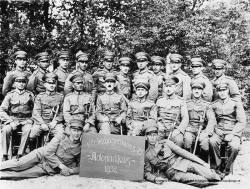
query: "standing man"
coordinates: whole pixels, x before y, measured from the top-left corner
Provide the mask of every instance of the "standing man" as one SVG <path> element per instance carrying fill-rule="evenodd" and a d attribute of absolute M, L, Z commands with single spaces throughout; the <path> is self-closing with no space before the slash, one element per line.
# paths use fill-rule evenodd
<path fill-rule="evenodd" d="M 16 75 L 12 76 L 13 80 L 13 86 L 15 86 L 15 90 L 13 90 L 6 95 L 1 105 L 0 109 L 0 113 L 1 121 L 6 122 L 3 124 L 1 144 L 2 142 L 3 161 L 8 160 L 8 151 L 10 143 L 10 138 L 13 132 L 22 131 L 21 143 L 19 147 L 18 152 L 17 158 L 21 157 L 24 153 L 26 148 L 29 137 L 30 132 L 33 122 L 31 118 L 31 114 L 33 106 L 34 100 L 34 94 L 29 91 L 25 90 L 27 83 L 27 74 L 23 73 L 17 73 Z"/>
<path fill-rule="evenodd" d="M 92 95 L 93 99 L 95 99 L 96 95 L 96 86 L 94 82 L 93 78 L 87 71 L 87 69 L 89 65 L 89 61 L 88 54 L 81 51 L 79 51 L 76 55 L 77 62 L 76 63 L 77 68 L 72 73 L 71 72 L 67 78 L 65 83 L 64 90 L 65 96 L 73 91 L 72 82 L 70 82 L 70 78 L 77 73 L 80 72 L 82 73 L 83 81 L 84 82 L 83 91 Z"/>
<path fill-rule="evenodd" d="M 118 84 L 120 91 L 126 98 L 127 103 L 128 103 L 130 98 L 131 98 L 132 94 L 132 82 L 129 74 L 128 73 L 130 69 L 130 66 L 132 59 L 128 57 L 123 57 L 119 59 L 120 69 L 120 71 L 117 76 Z"/>
<path fill-rule="evenodd" d="M 179 82 L 178 78 L 174 76 L 164 76 L 163 81 L 163 89 L 164 95 L 157 100 L 156 104 L 158 108 L 158 116 L 159 134 L 159 138 L 160 140 L 164 139 L 169 138 L 174 141 L 174 143 L 181 147 L 183 146 L 183 138 L 187 125 L 188 127 L 189 119 L 187 107 L 185 100 L 177 95 L 176 95 L 175 91 L 178 87 L 177 83 Z"/>
<path fill-rule="evenodd" d="M 203 90 L 207 87 L 203 80 L 193 80 L 191 83 L 192 93 L 193 99 L 187 101 L 187 105 L 189 116 L 189 123 L 185 131 L 184 138 L 184 148 L 188 151 L 190 151 L 191 146 L 195 143 L 198 132 L 200 127 L 202 128 L 201 133 L 199 138 L 200 144 L 200 146 L 203 151 L 204 152 L 200 155 L 204 155 L 204 159 L 208 156 L 209 144 L 209 137 L 213 136 L 214 131 L 214 127 L 216 124 L 215 114 L 209 105 L 210 103 L 202 99 Z"/>
<path fill-rule="evenodd" d="M 157 120 L 157 109 L 156 104 L 152 101 L 147 99 L 148 92 L 150 86 L 148 81 L 145 77 L 145 79 L 136 79 L 135 84 L 137 99 L 132 99 L 128 104 L 128 109 L 127 114 L 126 123 L 128 130 L 128 135 L 134 136 L 143 135 L 142 132 L 143 127 L 145 123 L 146 122 L 152 119 L 155 121 Z"/>
<path fill-rule="evenodd" d="M 94 101 L 91 95 L 92 94 L 87 93 L 83 91 L 84 84 L 84 80 L 81 72 L 78 72 L 69 79 L 72 84 L 74 91 L 66 96 L 64 100 L 63 113 L 66 124 L 66 131 L 68 134 L 69 128 L 69 124 L 70 120 L 75 119 L 83 120 L 85 123 L 83 130 L 84 132 L 97 133 L 97 131 L 95 127 L 95 112 Z"/>
<path fill-rule="evenodd" d="M 210 185 L 210 182 L 217 182 L 221 180 L 214 170 L 210 169 L 210 166 L 199 158 L 176 145 L 170 140 L 165 140 L 158 142 L 158 125 L 152 121 L 152 122 L 146 124 L 144 128 L 145 137 L 148 144 L 148 147 L 145 153 L 144 176 L 146 180 L 153 182 L 157 184 L 161 184 L 165 181 L 171 180 L 171 181 L 183 183 L 194 186 L 202 188 Z M 156 173 L 158 169 L 162 175 L 157 174 Z M 165 176 L 166 178 L 162 177 L 161 175 Z"/>
<path fill-rule="evenodd" d="M 62 95 L 64 92 L 64 88 L 66 79 L 69 74 L 68 68 L 69 66 L 69 52 L 67 51 L 61 51 L 58 55 L 58 59 L 59 67 L 52 72 L 55 73 L 58 77 L 57 92 L 61 93 Z"/>
<path fill-rule="evenodd" d="M 179 81 L 175 90 L 175 94 L 181 97 L 183 97 L 184 101 L 185 99 L 186 101 L 191 99 L 191 86 L 190 88 L 191 78 L 183 71 L 182 71 L 181 67 L 183 62 L 183 58 L 181 55 L 177 54 L 171 54 L 169 58 L 170 58 L 170 65 L 173 71 L 173 72 L 171 75 L 178 77 Z"/>
<path fill-rule="evenodd" d="M 0 170 L 1 179 L 7 179 L 14 178 L 12 179 L 21 178 L 35 178 L 46 175 L 50 175 L 59 174 L 66 176 L 75 174 L 79 174 L 79 163 L 81 148 L 81 137 L 82 135 L 84 122 L 80 120 L 70 120 L 70 134 L 68 135 L 64 133 L 56 136 L 45 146 L 37 149 L 33 151 L 19 159 L 19 161 L 13 159 L 8 161 L 2 162 Z"/>
<path fill-rule="evenodd" d="M 228 148 L 227 148 L 229 156 L 225 169 L 226 170 L 222 170 L 227 176 L 230 172 L 230 168 L 232 164 L 235 160 L 237 156 L 241 146 L 241 139 L 242 133 L 246 125 L 246 116 L 241 102 L 233 98 L 230 98 L 230 85 L 232 81 L 228 79 L 224 79 L 216 86 L 217 92 L 219 99 L 213 102 L 211 105 L 212 108 L 215 113 L 217 124 L 215 127 L 215 133 L 210 139 L 210 151 L 215 159 L 216 164 L 218 169 L 222 167 L 219 167 L 221 163 L 220 153 L 220 149 L 222 141 L 224 141 L 228 144 Z"/>
<path fill-rule="evenodd" d="M 114 53 L 109 51 L 107 51 L 104 53 L 103 64 L 104 68 L 100 69 L 100 67 L 95 73 L 94 71 L 93 75 L 92 75 L 95 82 L 97 86 L 97 98 L 99 94 L 100 95 L 104 94 L 106 91 L 105 82 L 104 78 L 107 73 L 112 73 L 116 75 L 119 73 L 113 69 L 114 59 Z"/>
<path fill-rule="evenodd" d="M 42 80 L 43 76 L 47 73 L 49 73 L 49 71 L 47 71 L 47 69 L 49 66 L 50 65 L 49 60 L 49 56 L 47 52 L 42 52 L 35 56 L 35 58 L 37 61 L 38 68 L 36 69 L 30 77 L 28 82 L 27 89 L 28 90 L 32 92 L 36 95 L 42 92 L 45 92 L 44 81 Z"/>
<path fill-rule="evenodd" d="M 191 61 L 191 65 L 193 76 L 191 80 L 192 81 L 194 82 L 198 80 L 202 80 L 205 84 L 205 88 L 203 90 L 202 94 L 202 98 L 207 101 L 210 102 L 212 101 L 213 91 L 212 85 L 208 78 L 204 75 L 202 71 L 204 68 L 205 61 L 200 58 L 192 58 Z"/>
<path fill-rule="evenodd" d="M 162 91 L 163 85 L 163 78 L 165 74 L 165 73 L 162 72 L 162 68 L 165 64 L 165 62 L 163 58 L 159 56 L 152 56 L 151 59 L 153 66 L 153 71 L 157 78 L 158 82 L 158 97 L 162 96 L 163 95 Z"/>
<path fill-rule="evenodd" d="M 36 136 L 40 135 L 42 131 L 49 131 L 51 128 L 51 133 L 55 135 L 59 134 L 64 132 L 64 125 L 62 124 L 63 120 L 63 111 L 62 113 L 63 100 L 64 96 L 61 94 L 56 92 L 58 77 L 56 74 L 52 73 L 47 73 L 43 76 L 42 80 L 44 84 L 46 91 L 41 93 L 36 96 L 33 110 L 32 117 L 33 118 L 35 122 L 31 130 L 30 137 L 30 149 L 31 151 L 35 149 L 35 142 Z"/>
<path fill-rule="evenodd" d="M 218 93 L 216 89 L 217 85 L 221 83 L 221 81 L 225 79 L 228 80 L 229 88 L 229 94 L 230 98 L 233 98 L 239 100 L 237 101 L 241 101 L 241 97 L 238 86 L 237 85 L 235 81 L 230 77 L 225 75 L 225 68 L 228 63 L 224 60 L 220 59 L 215 59 L 212 61 L 215 77 L 212 81 L 211 80 L 213 87 L 213 101 L 217 100 L 219 98 Z"/>
<path fill-rule="evenodd" d="M 15 86 L 12 86 L 13 82 L 13 76 L 22 73 L 24 73 L 27 77 L 28 78 L 30 77 L 32 73 L 30 71 L 26 70 L 27 62 L 27 53 L 24 51 L 18 51 L 14 53 L 14 58 L 13 56 L 16 66 L 16 68 L 11 71 L 7 73 L 6 78 L 5 76 L 2 89 L 2 93 L 5 97 L 9 91 L 10 92 L 13 89 L 15 89 Z"/>
<path fill-rule="evenodd" d="M 96 119 L 97 119 L 99 123 L 98 124 L 99 133 L 108 135 L 111 134 L 119 134 L 123 132 L 123 128 L 121 131 L 121 129 L 124 123 L 125 124 L 127 108 L 126 104 L 125 99 L 122 94 L 119 94 L 114 92 L 114 88 L 116 87 L 116 81 L 117 83 L 116 76 L 112 73 L 107 73 L 104 78 L 106 88 L 106 92 L 103 94 L 98 96 L 96 106 Z"/>
<path fill-rule="evenodd" d="M 150 100 L 154 102 L 155 102 L 158 97 L 158 82 L 156 77 L 153 71 L 150 71 L 147 66 L 150 60 L 150 58 L 148 54 L 144 52 L 139 52 L 135 54 L 137 65 L 139 69 L 133 73 L 133 80 L 132 82 L 134 83 L 138 77 L 144 77 L 149 80 L 148 81 L 150 84 L 150 88 L 149 93 L 147 97 Z M 134 93 L 133 98 L 136 98 L 135 91 L 134 89 Z"/>

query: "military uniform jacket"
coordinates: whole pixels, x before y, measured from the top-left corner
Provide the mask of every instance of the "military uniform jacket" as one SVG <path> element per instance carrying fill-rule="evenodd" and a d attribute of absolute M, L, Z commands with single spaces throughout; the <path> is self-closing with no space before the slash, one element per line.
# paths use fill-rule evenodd
<path fill-rule="evenodd" d="M 114 73 L 116 76 L 118 73 L 118 72 L 112 69 L 110 71 L 104 68 L 103 69 L 99 69 L 95 72 L 94 72 L 92 76 L 96 84 L 97 90 L 97 94 L 99 94 L 97 95 L 102 94 L 106 92 L 105 82 L 104 78 L 107 72 L 108 73 Z M 116 92 L 120 92 L 118 91 L 120 90 L 116 89 L 115 88 Z"/>
<path fill-rule="evenodd" d="M 140 121 L 142 122 L 147 121 L 147 118 L 152 119 L 156 121 L 157 119 L 157 109 L 156 105 L 153 101 L 149 100 L 144 100 L 146 99 L 141 100 L 138 98 L 139 99 L 134 99 L 129 102 L 128 106 L 126 122 L 127 125 L 131 124 L 134 121 Z"/>
<path fill-rule="evenodd" d="M 188 101 L 186 101 L 189 115 L 189 124 L 185 131 L 187 131 L 196 133 L 197 132 L 200 125 L 201 124 L 207 129 L 204 130 L 208 133 L 213 134 L 214 132 L 214 127 L 217 123 L 216 120 L 215 115 L 210 105 L 210 103 L 202 99 L 193 99 Z M 203 123 L 201 123 L 200 122 L 200 116 L 202 119 Z"/>
<path fill-rule="evenodd" d="M 2 93 L 5 97 L 9 91 L 10 92 L 12 89 L 16 88 L 13 85 L 13 77 L 14 75 L 22 73 L 22 74 L 24 73 L 27 77 L 28 78 L 30 77 L 32 73 L 30 71 L 26 70 L 21 70 L 20 68 L 16 68 L 12 70 L 13 71 L 8 72 L 5 78 L 4 79 L 2 90 Z"/>
<path fill-rule="evenodd" d="M 188 126 L 189 120 L 188 112 L 186 103 L 183 98 L 180 97 L 176 95 L 174 95 L 170 97 L 165 96 L 161 97 L 157 100 L 156 104 L 158 108 L 158 120 L 170 129 L 171 124 L 177 119 L 176 126 L 177 130 L 178 129 L 183 135 L 185 131 L 187 126 Z"/>
<path fill-rule="evenodd" d="M 191 88 L 190 84 L 191 82 L 191 78 L 187 75 L 189 74 L 187 74 L 180 69 L 176 72 L 175 72 L 170 75 L 173 75 L 177 77 L 178 77 L 179 81 L 177 84 L 177 86 L 175 90 L 175 94 L 176 94 L 181 97 L 183 97 L 186 101 L 191 99 Z"/>
<path fill-rule="evenodd" d="M 122 122 L 125 123 L 127 108 L 125 100 L 122 94 L 114 93 L 116 92 L 110 92 L 112 93 L 105 92 L 105 93 L 101 95 L 97 98 L 96 109 L 96 117 L 98 121 L 102 122 L 102 121 L 105 117 L 109 118 L 110 121 L 114 121 L 117 117 L 122 117 Z"/>
<path fill-rule="evenodd" d="M 226 80 L 224 79 L 228 80 L 229 86 L 229 91 L 230 97 L 238 100 L 241 101 L 241 96 L 239 90 L 239 89 L 236 83 L 233 79 L 233 78 L 230 77 L 223 74 L 222 76 L 217 79 L 215 77 L 211 82 L 213 86 L 213 101 L 217 100 L 218 98 L 219 100 L 218 92 L 217 94 L 216 87 L 219 83 L 220 85 L 221 80 Z"/>
<path fill-rule="evenodd" d="M 32 110 L 34 102 L 34 97 L 33 93 L 30 92 L 25 90 L 21 92 L 17 90 L 12 90 L 11 92 L 7 93 L 1 105 L 0 110 L 0 117 L 2 121 L 6 121 L 8 123 L 15 121 L 19 118 L 26 118 L 26 119 L 31 117 Z"/>
<path fill-rule="evenodd" d="M 246 126 L 246 116 L 241 102 L 235 99 L 229 98 L 224 101 L 223 103 L 223 101 L 219 99 L 212 103 L 211 102 L 211 107 L 213 110 L 215 114 L 218 125 L 217 126 L 219 129 L 224 130 L 225 134 L 230 134 L 230 133 L 235 135 L 241 137 L 243 131 Z"/>
<path fill-rule="evenodd" d="M 168 175 L 168 171 L 171 169 L 175 169 L 174 170 L 183 172 L 183 175 L 187 172 L 190 161 L 196 162 L 197 163 L 203 165 L 204 163 L 201 159 L 178 146 L 173 143 L 172 141 L 168 140 L 164 140 L 160 142 L 165 142 L 164 147 L 162 150 L 164 151 L 164 156 L 162 157 L 157 155 L 155 149 L 156 148 L 152 146 L 147 149 L 145 153 L 145 157 L 144 174 L 145 179 L 153 182 L 156 176 L 152 171 L 154 168 L 163 171 Z"/>
<path fill-rule="evenodd" d="M 54 116 L 57 107 L 59 104 L 59 110 L 55 120 L 60 123 L 61 122 L 63 121 L 63 110 L 62 112 L 63 100 L 64 96 L 62 94 L 55 92 L 49 94 L 46 92 L 42 92 L 44 93 L 41 93 L 36 96 L 33 111 L 32 116 L 35 122 L 35 124 L 41 125 L 42 124 L 46 124 L 51 122 Z"/>
<path fill-rule="evenodd" d="M 163 92 L 163 78 L 165 74 L 165 72 L 164 74 L 161 70 L 160 72 L 156 74 L 156 76 L 158 83 L 158 96 L 162 96 L 163 95 L 162 90 Z"/>
<path fill-rule="evenodd" d="M 133 73 L 133 81 L 132 79 L 133 85 L 136 80 L 138 76 L 142 76 L 143 77 L 148 78 L 149 84 L 150 82 L 150 87 L 147 99 L 151 100 L 151 101 L 155 102 L 158 97 L 158 81 L 153 71 L 151 71 L 147 68 L 146 68 L 142 71 L 138 70 Z M 134 88 L 134 94 L 135 92 L 135 86 Z"/>
<path fill-rule="evenodd" d="M 85 123 L 88 123 L 92 125 L 95 125 L 95 116 L 94 101 L 90 94 L 82 92 L 78 94 L 77 92 L 72 92 L 65 97 L 64 101 L 63 112 L 64 118 L 66 123 L 69 123 L 70 120 L 73 119 L 85 120 Z M 86 117 L 88 117 L 86 121 L 85 119 L 85 115 L 89 115 Z"/>
<path fill-rule="evenodd" d="M 117 75 L 117 76 L 119 92 L 123 94 L 124 94 L 125 97 L 129 99 L 131 98 L 132 92 L 132 83 L 131 79 L 129 75 L 126 75 L 121 72 Z"/>
<path fill-rule="evenodd" d="M 72 83 L 70 80 L 70 78 L 74 75 L 75 75 L 76 72 L 81 72 L 84 74 L 83 75 L 84 83 L 83 92 L 85 92 L 91 94 L 94 99 L 95 99 L 96 95 L 96 86 L 94 82 L 93 78 L 88 72 L 83 73 L 83 71 L 82 72 L 79 68 L 78 70 L 75 70 L 71 73 L 70 73 L 65 82 L 64 91 L 65 95 L 69 94 L 69 93 L 73 92 L 73 88 Z"/>
<path fill-rule="evenodd" d="M 212 83 L 209 80 L 201 71 L 200 74 L 196 75 L 197 76 L 192 77 L 191 82 L 193 81 L 197 81 L 200 80 L 204 81 L 205 85 L 206 85 L 204 89 L 203 90 L 202 94 L 202 98 L 207 101 L 210 102 L 212 101 L 213 91 Z"/>
<path fill-rule="evenodd" d="M 40 93 L 41 92 L 45 92 L 44 81 L 42 81 L 42 77 L 46 74 L 44 73 L 50 73 L 47 71 L 45 71 L 40 68 L 36 69 L 30 77 L 27 85 L 27 90 L 31 91 L 32 92 L 36 95 Z"/>
<path fill-rule="evenodd" d="M 57 92 L 62 93 L 63 95 L 64 90 L 65 82 L 69 74 L 68 70 L 63 69 L 60 65 L 58 68 L 53 71 L 53 73 L 55 73 L 58 77 L 57 88 Z"/>

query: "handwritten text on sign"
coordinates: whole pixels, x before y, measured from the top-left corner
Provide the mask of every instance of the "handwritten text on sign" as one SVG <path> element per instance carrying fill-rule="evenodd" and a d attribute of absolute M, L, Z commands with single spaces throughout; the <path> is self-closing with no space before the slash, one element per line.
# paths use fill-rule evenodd
<path fill-rule="evenodd" d="M 136 137 L 116 135 L 89 134 L 84 134 L 82 141 L 81 161 L 80 172 L 80 176 L 86 177 L 105 178 L 109 179 L 128 180 L 143 180 L 143 175 L 145 139 L 144 137 Z"/>

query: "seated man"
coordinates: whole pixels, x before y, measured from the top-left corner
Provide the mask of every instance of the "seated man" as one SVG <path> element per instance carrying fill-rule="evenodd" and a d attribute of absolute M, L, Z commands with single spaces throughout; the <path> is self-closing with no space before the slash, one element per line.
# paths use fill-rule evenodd
<path fill-rule="evenodd" d="M 167 138 L 169 138 L 175 142 L 178 146 L 182 147 L 183 145 L 183 139 L 184 133 L 189 121 L 189 119 L 186 102 L 185 101 L 182 97 L 177 96 L 175 93 L 176 88 L 179 81 L 177 77 L 173 76 L 164 76 L 163 81 L 163 91 L 164 95 L 157 100 L 156 104 L 158 108 L 158 118 L 159 132 L 159 136 L 161 140 Z"/>
<path fill-rule="evenodd" d="M 83 130 L 84 132 L 97 133 L 97 131 L 95 127 L 95 119 L 94 102 L 93 98 L 90 93 L 83 92 L 84 83 L 83 80 L 84 80 L 81 72 L 75 72 L 75 75 L 72 75 L 70 79 L 69 79 L 72 84 L 73 88 L 73 92 L 68 94 L 65 98 L 64 100 L 63 113 L 66 124 L 66 131 L 68 134 L 69 127 L 68 127 L 70 119 L 76 119 L 83 120 L 85 123 Z"/>
<path fill-rule="evenodd" d="M 210 181 L 214 181 L 217 182 L 221 180 L 214 170 L 210 169 L 208 164 L 203 161 L 194 155 L 190 153 L 176 145 L 170 140 L 165 140 L 158 142 L 158 125 L 153 121 L 152 121 L 144 125 L 144 131 L 146 139 L 147 139 L 148 147 L 145 153 L 145 158 L 144 175 L 145 179 L 155 183 L 160 184 L 167 180 L 155 173 L 158 169 L 162 175 L 163 173 L 169 180 L 183 183 L 198 187 L 203 187 L 208 186 Z"/>
<path fill-rule="evenodd" d="M 46 175 L 53 175 L 59 173 L 65 176 L 67 176 L 79 173 L 79 157 L 81 150 L 81 139 L 84 123 L 83 121 L 79 120 L 70 120 L 70 134 L 61 134 L 54 137 L 48 144 L 48 145 L 37 149 L 19 159 L 19 161 L 14 159 L 6 161 L 1 163 L 0 171 L 1 179 L 14 178 L 34 178 Z"/>
<path fill-rule="evenodd" d="M 35 147 L 35 142 L 36 136 L 40 136 L 41 132 L 45 131 L 49 131 L 49 129 L 51 129 L 51 133 L 55 135 L 56 134 L 63 133 L 64 131 L 64 125 L 62 124 L 63 118 L 62 105 L 64 96 L 62 94 L 55 92 L 57 84 L 58 78 L 57 74 L 51 73 L 47 73 L 43 76 L 42 80 L 43 80 L 46 91 L 41 93 L 36 96 L 33 110 L 32 117 L 33 118 L 35 122 L 31 130 L 30 137 L 30 148 L 31 152 Z"/>
<path fill-rule="evenodd" d="M 119 134 L 123 132 L 121 129 L 121 124 L 125 123 L 127 108 L 126 104 L 125 99 L 122 94 L 119 94 L 114 92 L 114 88 L 116 87 L 116 76 L 112 73 L 107 73 L 104 78 L 105 82 L 106 92 L 103 94 L 98 96 L 97 100 L 96 109 L 96 117 L 99 123 L 98 124 L 99 133 L 104 134 Z"/>
<path fill-rule="evenodd" d="M 13 90 L 7 94 L 2 103 L 0 109 L 0 118 L 4 123 L 3 125 L 1 141 L 2 145 L 3 161 L 7 160 L 9 156 L 7 156 L 10 143 L 10 138 L 13 132 L 22 131 L 21 143 L 18 151 L 17 159 L 23 155 L 25 151 L 28 140 L 29 142 L 29 137 L 30 131 L 32 127 L 33 122 L 31 119 L 31 114 L 34 103 L 34 96 L 31 92 L 26 90 L 27 80 L 27 74 L 23 73 L 19 73 L 13 76 L 13 86 L 15 86 L 15 90 Z"/>
<path fill-rule="evenodd" d="M 200 135 L 199 139 L 201 142 L 200 141 L 200 146 L 203 151 L 204 152 L 200 155 L 204 155 L 204 158 L 208 156 L 209 144 L 209 136 L 212 136 L 214 132 L 214 126 L 216 125 L 216 121 L 215 116 L 213 111 L 209 105 L 209 102 L 205 101 L 202 96 L 204 90 L 206 85 L 204 81 L 205 80 L 199 79 L 201 80 L 193 80 L 191 83 L 192 95 L 193 99 L 188 101 L 187 100 L 187 105 L 189 116 L 189 123 L 185 131 L 184 138 L 184 148 L 189 151 L 192 146 L 195 142 L 198 135 Z"/>
<path fill-rule="evenodd" d="M 217 169 L 223 172 L 227 175 L 230 173 L 230 168 L 237 156 L 241 146 L 241 139 L 242 133 L 246 125 L 246 116 L 242 104 L 240 100 L 234 98 L 230 98 L 229 93 L 230 86 L 230 82 L 227 78 L 223 80 L 222 79 L 219 85 L 218 83 L 216 87 L 219 99 L 212 103 L 211 102 L 211 107 L 215 114 L 217 122 L 217 125 L 215 126 L 214 135 L 210 139 L 210 151 L 215 159 L 215 164 L 216 162 Z M 227 148 L 229 156 L 225 169 L 221 170 L 224 167 L 220 167 L 221 162 L 220 153 L 220 149 L 222 141 L 228 142 L 228 148 Z"/>
<path fill-rule="evenodd" d="M 150 86 L 148 81 L 147 78 L 143 79 L 143 78 L 139 79 L 139 77 L 135 82 L 136 94 L 137 98 L 133 99 L 129 102 L 128 107 L 126 123 L 128 130 L 128 135 L 135 136 L 142 135 L 142 128 L 145 122 L 149 120 L 150 119 L 152 119 L 156 121 L 157 117 L 157 109 L 156 104 L 152 101 L 147 99 L 147 97 Z"/>

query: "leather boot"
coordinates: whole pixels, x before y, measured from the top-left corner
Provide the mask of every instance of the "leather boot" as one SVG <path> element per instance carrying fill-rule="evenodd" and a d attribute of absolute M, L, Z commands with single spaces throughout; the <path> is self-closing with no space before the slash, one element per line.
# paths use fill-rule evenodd
<path fill-rule="evenodd" d="M 8 159 L 8 155 L 3 155 L 2 161 L 7 161 Z"/>
<path fill-rule="evenodd" d="M 29 140 L 29 144 L 30 152 L 34 150 L 35 148 L 36 150 L 36 138 L 30 138 Z"/>

